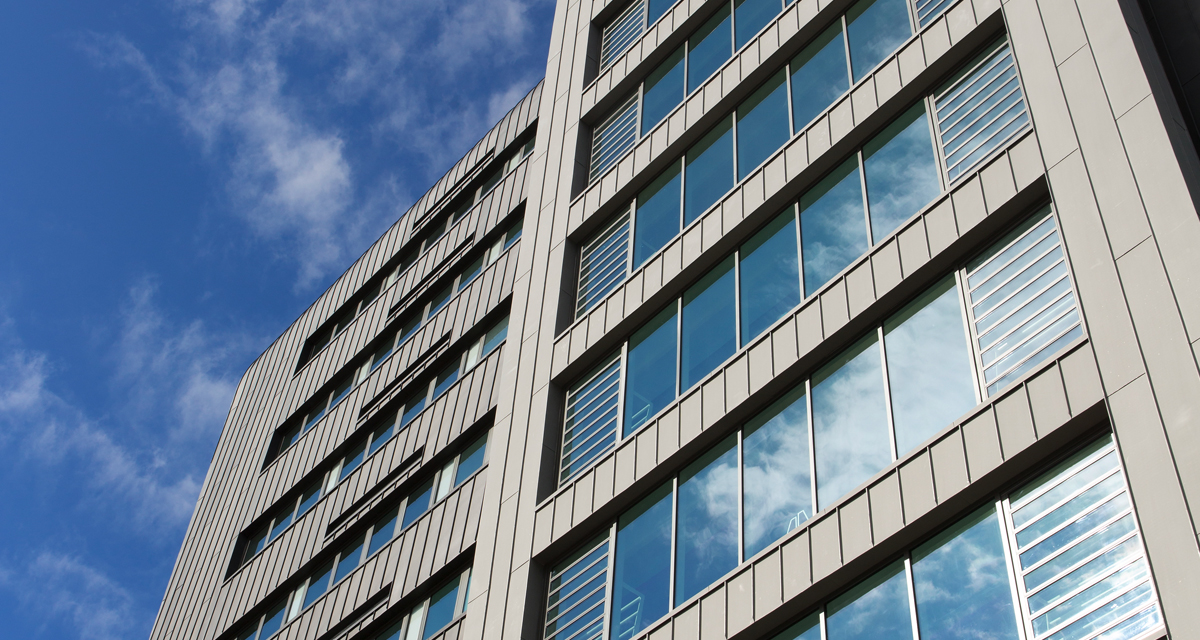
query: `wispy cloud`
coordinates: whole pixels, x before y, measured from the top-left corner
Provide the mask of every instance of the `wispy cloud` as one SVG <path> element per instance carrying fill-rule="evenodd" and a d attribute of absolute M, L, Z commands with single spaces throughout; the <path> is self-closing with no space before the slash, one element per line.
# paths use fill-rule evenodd
<path fill-rule="evenodd" d="M 79 557 L 45 550 L 25 564 L 0 568 L 0 586 L 15 594 L 21 603 L 45 619 L 64 622 L 78 630 L 78 637 L 87 640 L 104 640 L 129 637 L 136 624 L 134 599 L 128 590 L 97 568 L 90 566 Z"/>
<path fill-rule="evenodd" d="M 275 244 L 279 255 L 296 261 L 299 287 L 306 287 L 344 265 L 418 196 L 534 84 L 544 70 L 541 51 L 530 51 L 530 37 L 547 37 L 551 0 L 466 0 L 449 4 L 436 0 L 345 0 L 333 3 L 310 0 L 177 0 L 173 6 L 183 38 L 177 47 L 157 50 L 132 42 L 120 33 L 90 34 L 80 44 L 99 65 L 133 71 L 146 97 L 174 115 L 223 174 L 229 204 L 257 236 Z"/>

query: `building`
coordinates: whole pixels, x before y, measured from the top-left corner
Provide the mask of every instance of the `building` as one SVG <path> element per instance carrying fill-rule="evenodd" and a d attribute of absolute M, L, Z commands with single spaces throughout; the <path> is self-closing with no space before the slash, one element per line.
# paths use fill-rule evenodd
<path fill-rule="evenodd" d="M 1200 494 L 1200 218 L 1197 214 L 1200 69 L 1197 8 L 1180 0 L 574 0 L 559 2 L 545 78 L 258 359 L 241 381 L 151 638 L 367 640 L 895 639 L 1200 638 L 1200 522 L 1189 501 Z"/>

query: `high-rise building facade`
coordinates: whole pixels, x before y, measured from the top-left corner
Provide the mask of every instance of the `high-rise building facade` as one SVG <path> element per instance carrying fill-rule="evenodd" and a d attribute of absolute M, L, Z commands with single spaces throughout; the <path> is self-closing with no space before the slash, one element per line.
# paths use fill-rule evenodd
<path fill-rule="evenodd" d="M 1200 8 L 1176 0 L 560 0 L 544 79 L 260 357 L 241 380 L 152 634 L 153 639 L 254 640 L 635 640 L 1121 640 L 1200 637 L 1200 517 L 1189 502 L 1200 495 L 1200 135 Z"/>

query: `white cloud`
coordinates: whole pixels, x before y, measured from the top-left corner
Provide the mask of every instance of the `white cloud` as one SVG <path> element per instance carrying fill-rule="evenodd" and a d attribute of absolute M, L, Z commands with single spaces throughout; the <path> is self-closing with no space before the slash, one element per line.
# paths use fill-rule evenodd
<path fill-rule="evenodd" d="M 127 637 L 136 625 L 134 599 L 124 587 L 100 570 L 87 564 L 78 557 L 44 550 L 23 566 L 0 566 L 0 586 L 12 592 L 21 603 L 45 619 L 66 623 L 76 629 L 79 637 L 85 640 L 104 640 Z"/>

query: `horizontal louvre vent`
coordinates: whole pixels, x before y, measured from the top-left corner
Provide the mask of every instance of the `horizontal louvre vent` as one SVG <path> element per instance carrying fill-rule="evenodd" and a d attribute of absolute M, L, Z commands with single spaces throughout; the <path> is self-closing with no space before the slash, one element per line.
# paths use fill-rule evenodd
<path fill-rule="evenodd" d="M 637 94 L 634 93 L 598 126 L 594 130 L 589 173 L 589 183 L 593 182 L 622 157 L 635 144 L 637 137 Z"/>
<path fill-rule="evenodd" d="M 948 178 L 952 182 L 980 164 L 1014 137 L 1028 128 L 1029 118 L 1010 47 L 1006 42 L 991 53 L 936 99 L 938 128 Z"/>
<path fill-rule="evenodd" d="M 589 466 L 599 457 L 614 447 L 617 439 L 617 431 L 620 389 L 620 359 L 618 351 L 567 393 L 560 473 L 560 483 L 564 483 Z"/>
<path fill-rule="evenodd" d="M 635 0 L 622 14 L 617 17 L 603 30 L 601 40 L 600 69 L 604 70 L 618 57 L 630 47 L 642 35 L 645 24 L 645 0 Z"/>
<path fill-rule="evenodd" d="M 576 317 L 580 317 L 601 300 L 618 285 L 625 280 L 627 269 L 630 225 L 628 211 L 619 216 L 589 242 L 581 252 Z"/>
<path fill-rule="evenodd" d="M 1082 326 L 1054 216 L 1048 208 L 1014 239 L 1006 244 L 967 274 L 970 308 L 987 394 L 992 395 L 1082 334 Z"/>
<path fill-rule="evenodd" d="M 558 567 L 551 573 L 548 598 L 545 636 L 546 640 L 593 640 L 601 637 L 604 630 L 604 618 L 607 601 L 607 581 L 609 566 L 609 540 L 605 536 L 599 543 L 594 542 Z"/>

